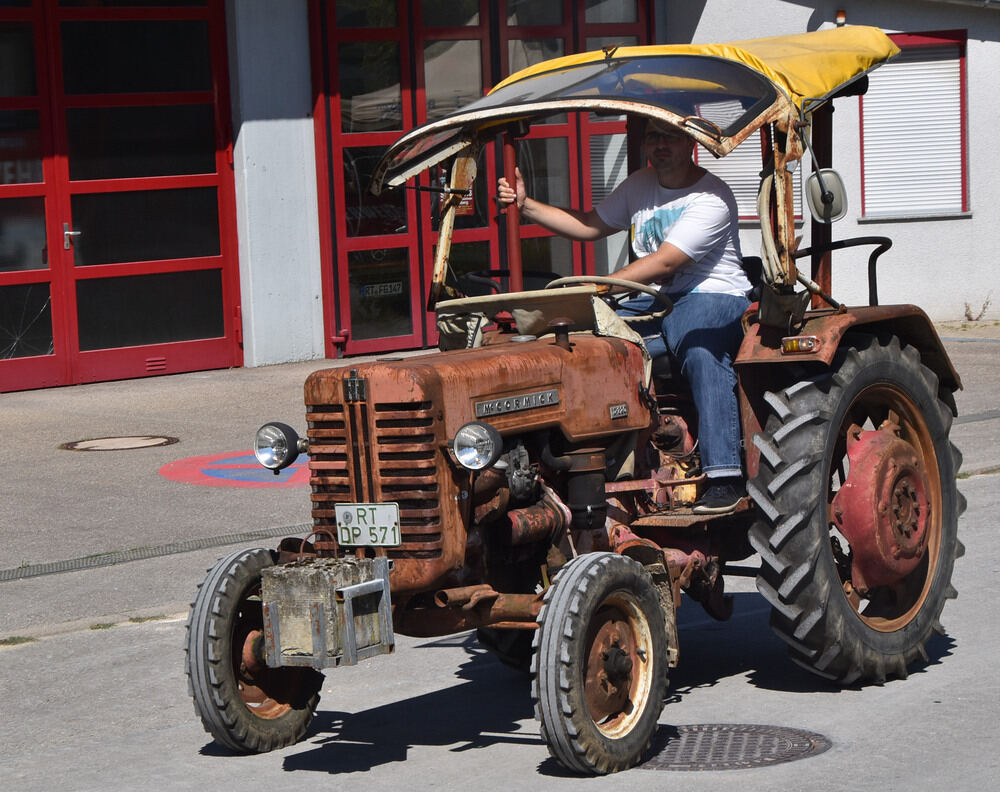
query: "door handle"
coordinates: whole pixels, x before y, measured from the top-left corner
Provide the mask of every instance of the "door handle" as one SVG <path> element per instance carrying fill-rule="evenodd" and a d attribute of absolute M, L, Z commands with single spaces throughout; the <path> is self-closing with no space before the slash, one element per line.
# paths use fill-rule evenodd
<path fill-rule="evenodd" d="M 63 222 L 64 246 L 64 250 L 70 250 L 72 246 L 72 238 L 80 236 L 82 232 L 78 231 L 70 231 L 69 223 Z"/>

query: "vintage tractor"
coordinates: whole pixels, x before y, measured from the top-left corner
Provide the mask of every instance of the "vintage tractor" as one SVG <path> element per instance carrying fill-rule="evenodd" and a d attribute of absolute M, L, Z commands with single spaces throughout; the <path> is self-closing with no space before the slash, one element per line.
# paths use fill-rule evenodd
<path fill-rule="evenodd" d="M 433 636 L 475 629 L 480 642 L 509 664 L 530 671 L 541 733 L 553 756 L 573 771 L 603 774 L 634 766 L 651 744 L 679 647 L 675 614 L 683 591 L 719 620 L 731 615 L 723 580 L 735 561 L 759 557 L 758 588 L 772 606 L 771 623 L 797 663 L 837 683 L 882 682 L 921 661 L 948 597 L 954 559 L 962 553 L 955 529 L 964 504 L 954 485 L 961 456 L 948 440 L 959 380 L 928 318 L 914 305 L 878 306 L 874 262 L 890 243 L 880 237 L 829 242 L 829 222 L 842 212 L 843 186 L 834 170 L 817 168 L 805 185 L 814 220 L 811 248 L 796 250 L 790 170 L 829 126 L 829 100 L 865 90 L 868 72 L 895 54 L 895 46 L 876 28 L 847 28 L 728 44 L 608 49 L 545 62 L 514 75 L 469 107 L 405 135 L 385 153 L 372 189 L 396 188 L 441 162 L 449 168 L 430 302 L 438 317 L 442 352 L 320 370 L 305 381 L 306 437 L 280 422 L 262 426 L 255 441 L 259 460 L 276 471 L 308 451 L 314 530 L 307 538 L 285 538 L 275 550 L 240 550 L 217 562 L 200 588 L 188 624 L 186 667 L 197 713 L 218 743 L 240 752 L 264 752 L 302 739 L 318 702 L 324 668 L 356 663 L 394 649 L 394 634 Z M 749 496 L 731 514 L 697 515 L 691 507 L 704 483 L 689 388 L 663 361 L 650 361 L 642 339 L 607 303 L 607 285 L 640 292 L 650 287 L 594 277 L 554 280 L 541 290 L 462 295 L 449 277 L 448 257 L 455 212 L 472 185 L 481 149 L 502 133 L 522 135 L 535 120 L 565 112 L 605 113 L 668 123 L 720 157 L 760 129 L 765 167 L 760 193 L 762 257 L 746 263 L 757 290 L 736 364 Z M 870 306 L 845 307 L 831 297 L 829 251 L 858 244 L 876 246 L 869 263 Z M 796 260 L 812 256 L 811 278 L 797 271 Z M 515 290 L 521 275 L 513 258 L 507 264 Z"/>

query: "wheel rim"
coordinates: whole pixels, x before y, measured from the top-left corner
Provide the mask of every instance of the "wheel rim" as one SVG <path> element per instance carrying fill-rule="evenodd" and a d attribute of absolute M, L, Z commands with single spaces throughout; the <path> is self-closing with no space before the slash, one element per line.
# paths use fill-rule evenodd
<path fill-rule="evenodd" d="M 893 385 L 878 385 L 864 390 L 854 399 L 841 424 L 831 461 L 829 507 L 830 546 L 846 600 L 861 620 L 870 628 L 889 633 L 905 626 L 918 614 L 931 590 L 941 543 L 942 521 L 942 488 L 932 434 L 913 400 Z"/>
<path fill-rule="evenodd" d="M 595 613 L 588 630 L 587 651 L 583 672 L 585 697 L 590 716 L 599 730 L 607 737 L 618 738 L 630 732 L 642 716 L 651 690 L 652 637 L 646 619 L 634 598 L 625 592 L 618 592 L 605 599 Z"/>
<path fill-rule="evenodd" d="M 279 718 L 292 709 L 295 697 L 300 688 L 301 669 L 283 668 L 273 669 L 266 666 L 263 653 L 263 616 L 259 586 L 249 592 L 239 604 L 234 614 L 232 624 L 232 661 L 238 693 L 247 708 L 257 717 L 268 720 Z"/>

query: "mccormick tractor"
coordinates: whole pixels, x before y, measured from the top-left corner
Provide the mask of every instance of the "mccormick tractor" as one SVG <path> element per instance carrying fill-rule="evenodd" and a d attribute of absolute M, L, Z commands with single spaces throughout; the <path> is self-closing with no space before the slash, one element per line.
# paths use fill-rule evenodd
<path fill-rule="evenodd" d="M 913 305 L 878 305 L 875 267 L 891 241 L 877 237 L 830 241 L 829 224 L 844 213 L 844 183 L 813 151 L 812 137 L 829 139 L 831 100 L 865 92 L 868 73 L 899 51 L 877 28 L 848 27 L 724 44 L 610 48 L 546 61 L 515 74 L 468 107 L 402 135 L 377 166 L 371 191 L 399 188 L 431 167 L 448 168 L 449 182 L 434 181 L 441 213 L 429 304 L 439 320 L 440 352 L 316 371 L 305 382 L 306 435 L 278 422 L 260 427 L 255 444 L 259 461 L 277 471 L 308 452 L 314 529 L 306 538 L 287 537 L 274 549 L 240 550 L 217 562 L 198 590 L 187 628 L 186 668 L 197 713 L 214 740 L 237 752 L 264 752 L 302 739 L 319 701 L 323 671 L 394 650 L 394 635 L 436 636 L 470 630 L 504 662 L 529 671 L 540 732 L 554 758 L 573 771 L 600 775 L 636 765 L 651 745 L 679 648 L 675 614 L 684 593 L 719 620 L 732 613 L 723 581 L 735 562 L 753 558 L 758 589 L 772 607 L 771 624 L 798 664 L 839 684 L 880 683 L 922 662 L 946 600 L 955 596 L 951 569 L 963 549 L 955 533 L 964 502 L 955 485 L 961 456 L 948 439 L 960 380 L 925 313 Z M 476 290 L 448 268 L 456 210 L 470 192 L 483 148 L 504 133 L 508 147 L 535 122 L 566 112 L 596 113 L 670 125 L 721 158 L 759 129 L 764 165 L 760 187 L 761 257 L 745 261 L 755 289 L 736 363 L 748 496 L 728 515 L 695 514 L 691 507 L 706 481 L 699 462 L 698 421 L 688 387 L 666 359 L 651 360 L 641 336 L 610 305 L 621 291 L 650 291 L 648 286 L 595 276 L 559 277 L 538 290 L 525 290 L 514 245 L 507 262 L 484 262 Z M 858 245 L 873 246 L 868 265 L 869 306 L 845 306 L 831 296 L 830 251 Z M 796 247 L 792 170 L 807 153 L 814 166 L 804 188 L 813 222 L 810 248 Z M 512 292 L 480 287 L 509 275 Z M 796 264 L 810 258 L 808 277 Z"/>

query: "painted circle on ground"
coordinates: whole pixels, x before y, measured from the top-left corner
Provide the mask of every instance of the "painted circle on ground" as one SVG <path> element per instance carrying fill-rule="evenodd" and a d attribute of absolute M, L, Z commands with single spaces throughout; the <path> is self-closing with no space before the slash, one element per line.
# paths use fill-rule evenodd
<path fill-rule="evenodd" d="M 301 454 L 291 466 L 275 473 L 261 466 L 251 451 L 241 451 L 190 457 L 169 463 L 160 468 L 159 474 L 169 480 L 181 483 L 205 486 L 248 488 L 287 488 L 307 486 L 309 482 L 308 454 Z"/>

